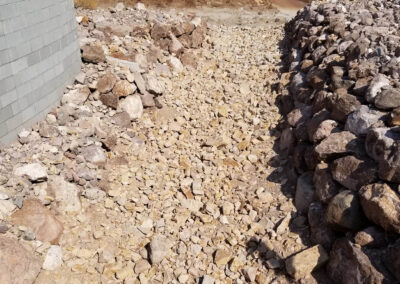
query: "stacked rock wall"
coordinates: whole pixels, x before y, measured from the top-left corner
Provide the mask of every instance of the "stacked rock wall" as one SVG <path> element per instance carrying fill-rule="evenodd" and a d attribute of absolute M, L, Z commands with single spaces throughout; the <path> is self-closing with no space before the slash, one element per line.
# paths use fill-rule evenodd
<path fill-rule="evenodd" d="M 52 107 L 58 103 L 67 83 L 71 81 L 80 69 L 80 51 L 77 36 L 75 14 L 72 0 L 33 0 L 29 1 L 11 0 L 0 1 L 0 143 L 5 144 L 16 138 L 16 134 L 24 127 L 28 126 L 41 119 Z"/>
<path fill-rule="evenodd" d="M 337 283 L 393 283 L 400 280 L 398 261 L 392 261 L 400 252 L 398 238 L 400 231 L 400 199 L 398 194 L 400 179 L 400 59 L 400 1 L 376 1 L 332 1 L 314 2 L 302 10 L 287 26 L 290 53 L 287 73 L 283 74 L 282 83 L 284 94 L 282 98 L 282 109 L 287 118 L 280 140 L 280 149 L 291 158 L 298 176 L 295 199 L 297 209 L 308 217 L 313 242 L 321 244 L 331 253 L 327 269 L 328 275 Z"/>

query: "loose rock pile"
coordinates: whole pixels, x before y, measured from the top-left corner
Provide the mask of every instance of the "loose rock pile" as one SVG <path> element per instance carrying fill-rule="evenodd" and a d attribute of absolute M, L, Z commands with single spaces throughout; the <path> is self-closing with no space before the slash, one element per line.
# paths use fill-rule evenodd
<path fill-rule="evenodd" d="M 282 110 L 286 116 L 286 127 L 282 132 L 279 144 L 280 150 L 291 157 L 298 175 L 295 202 L 298 211 L 308 216 L 312 241 L 323 246 L 326 251 L 330 251 L 330 257 L 325 259 L 329 276 L 337 283 L 376 283 L 400 281 L 400 267 L 398 261 L 394 261 L 395 255 L 399 256 L 400 210 L 399 186 L 400 180 L 400 60 L 400 1 L 336 1 L 314 2 L 302 10 L 287 26 L 287 35 L 290 49 L 289 72 L 282 75 Z"/>

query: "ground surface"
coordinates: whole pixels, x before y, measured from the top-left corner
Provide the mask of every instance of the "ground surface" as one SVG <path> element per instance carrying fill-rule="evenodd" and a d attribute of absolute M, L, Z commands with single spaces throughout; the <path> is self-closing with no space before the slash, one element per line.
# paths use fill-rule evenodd
<path fill-rule="evenodd" d="M 305 217 L 297 217 L 292 201 L 293 188 L 288 186 L 284 168 L 287 161 L 280 158 L 274 150 L 278 124 L 281 118 L 275 102 L 277 95 L 271 87 L 279 81 L 279 73 L 281 52 L 279 48 L 283 35 L 283 23 L 290 16 L 287 12 L 235 10 L 226 9 L 214 10 L 190 10 L 207 18 L 210 29 L 204 46 L 199 52 L 197 69 L 189 68 L 179 75 L 166 80 L 166 91 L 159 99 L 163 105 L 162 109 L 147 109 L 142 117 L 126 131 L 118 130 L 117 145 L 109 154 L 106 170 L 96 173 L 109 182 L 107 195 L 96 198 L 81 197 L 82 211 L 78 214 L 67 214 L 59 217 L 63 223 L 64 231 L 60 244 L 63 251 L 63 265 L 54 271 L 42 271 L 35 283 L 149 283 L 195 283 L 208 274 L 217 283 L 244 283 L 254 279 L 258 283 L 293 283 L 284 274 L 284 258 L 305 248 L 302 232 L 306 232 Z M 166 243 L 170 249 L 160 263 L 149 263 L 149 250 L 149 242 L 160 237 L 159 247 Z"/>

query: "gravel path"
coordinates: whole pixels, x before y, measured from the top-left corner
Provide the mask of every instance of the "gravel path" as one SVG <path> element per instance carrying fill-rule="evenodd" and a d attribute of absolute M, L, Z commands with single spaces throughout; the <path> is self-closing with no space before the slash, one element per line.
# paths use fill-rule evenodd
<path fill-rule="evenodd" d="M 254 12 L 243 10 L 225 23 L 214 14 L 209 14 L 209 30 L 205 43 L 196 56 L 197 68 L 187 68 L 177 76 L 159 78 L 165 83 L 165 93 L 157 99 L 164 107 L 145 109 L 143 116 L 126 129 L 115 125 L 107 134 L 115 138 L 107 154 L 107 164 L 102 168 L 88 168 L 101 181 L 97 188 L 84 187 L 79 196 L 80 210 L 56 216 L 65 227 L 59 244 L 62 250 L 62 265 L 53 270 L 42 270 L 35 283 L 200 283 L 243 283 L 293 283 L 284 274 L 284 258 L 305 248 L 299 235 L 306 231 L 305 218 L 296 216 L 291 193 L 294 189 L 290 186 L 285 174 L 286 160 L 281 159 L 273 149 L 279 132 L 276 128 L 281 118 L 275 102 L 277 95 L 271 88 L 279 82 L 280 53 L 279 43 L 283 37 L 284 14 L 273 12 Z M 35 251 L 44 257 L 49 245 L 36 245 Z M 13 146 L 3 156 L 24 146 Z M 88 108 L 99 108 L 99 104 L 87 103 Z M 51 165 L 47 165 L 47 171 L 58 172 Z M 43 161 L 43 153 L 39 152 L 35 158 Z M 15 233 L 19 229 L 13 228 L 7 234 Z"/>

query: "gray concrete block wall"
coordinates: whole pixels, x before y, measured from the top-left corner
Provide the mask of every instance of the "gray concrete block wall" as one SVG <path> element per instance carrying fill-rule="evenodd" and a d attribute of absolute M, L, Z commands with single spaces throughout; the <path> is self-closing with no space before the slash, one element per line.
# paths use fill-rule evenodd
<path fill-rule="evenodd" d="M 51 109 L 58 104 L 67 84 L 71 83 L 76 75 L 80 71 L 81 65 L 79 45 L 73 0 L 0 0 L 0 147 L 9 143 L 16 139 L 18 132 L 44 118 Z"/>

